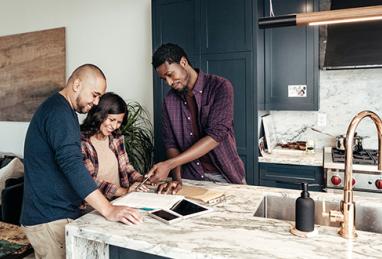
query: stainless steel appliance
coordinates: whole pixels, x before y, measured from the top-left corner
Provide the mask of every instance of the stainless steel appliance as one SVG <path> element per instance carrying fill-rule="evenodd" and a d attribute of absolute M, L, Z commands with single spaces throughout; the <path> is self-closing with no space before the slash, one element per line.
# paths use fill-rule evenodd
<path fill-rule="evenodd" d="M 376 150 L 366 150 L 368 149 L 354 152 L 353 157 L 353 171 L 352 178 L 353 190 L 358 191 L 362 191 L 382 193 L 382 172 L 377 170 L 378 155 Z M 333 189 L 343 189 L 345 180 L 344 178 L 345 164 L 345 152 L 331 147 L 325 147 L 324 152 L 324 176 L 327 190 Z"/>

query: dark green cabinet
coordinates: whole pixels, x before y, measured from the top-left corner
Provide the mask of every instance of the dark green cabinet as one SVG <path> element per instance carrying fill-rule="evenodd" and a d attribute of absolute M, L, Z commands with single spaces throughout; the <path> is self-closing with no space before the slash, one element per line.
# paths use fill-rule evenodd
<path fill-rule="evenodd" d="M 253 133 L 254 122 L 253 109 L 254 109 L 253 105 L 254 87 L 250 84 L 253 80 L 252 65 L 252 52 L 233 52 L 235 53 L 214 54 L 202 55 L 202 64 L 201 68 L 205 71 L 212 74 L 223 75 L 231 81 L 234 88 L 234 127 L 236 138 L 238 152 L 246 167 L 247 177 L 248 182 L 253 181 L 248 173 L 253 171 L 252 169 L 255 165 L 253 157 L 254 155 L 254 149 L 251 143 L 254 143 L 255 139 L 255 135 Z"/>
<path fill-rule="evenodd" d="M 207 73 L 216 74 L 226 78 L 232 82 L 234 89 L 234 126 L 239 154 L 245 164 L 247 182 L 251 184 L 258 184 L 257 161 L 257 143 L 256 134 L 257 124 L 256 115 L 257 111 L 256 92 L 256 81 L 257 73 L 254 72 L 256 68 L 256 36 L 253 32 L 255 23 L 257 8 L 254 0 L 171 0 L 152 0 L 153 22 L 153 46 L 154 50 L 163 43 L 172 42 L 185 47 L 186 52 L 190 54 L 193 67 L 198 67 Z M 165 158 L 161 137 L 161 111 L 162 101 L 168 89 L 154 72 L 154 95 L 155 157 L 156 162 Z"/>
<path fill-rule="evenodd" d="M 176 42 L 191 56 L 199 54 L 200 39 L 199 34 L 200 29 L 198 23 L 200 12 L 200 1 L 192 0 L 162 0 L 156 1 L 152 1 L 153 34 L 153 38 L 164 43 L 171 42 Z"/>
<path fill-rule="evenodd" d="M 259 29 L 257 23 L 258 16 L 269 16 L 269 1 L 265 0 L 152 0 L 153 51 L 163 43 L 172 42 L 185 48 L 194 67 L 200 68 L 206 72 L 219 75 L 228 79 L 233 83 L 235 96 L 234 105 L 234 124 L 239 154 L 245 164 L 247 182 L 251 184 L 259 184 L 259 175 L 257 171 L 257 110 L 318 110 L 319 106 L 318 43 L 318 27 L 290 27 L 267 29 Z M 155 161 L 165 160 L 165 154 L 161 137 L 161 117 L 162 101 L 169 88 L 160 81 L 154 70 L 154 95 Z M 291 13 L 298 13 L 318 10 L 318 0 L 272 0 L 275 14 L 280 15 Z M 306 97 L 288 97 L 288 87 L 294 85 L 306 85 Z"/>
<path fill-rule="evenodd" d="M 200 0 L 152 0 L 152 23 L 153 51 L 162 44 L 165 43 L 172 42 L 182 46 L 189 56 L 190 61 L 194 67 L 200 67 Z M 163 146 L 161 126 L 161 118 L 162 100 L 170 88 L 162 81 L 159 78 L 153 70 L 154 102 L 154 143 L 155 147 L 154 154 L 154 159 L 156 162 L 164 160 L 166 158 Z"/>
<path fill-rule="evenodd" d="M 169 257 L 164 257 L 156 255 L 130 249 L 116 246 L 110 245 L 109 250 L 109 257 L 107 258 L 114 259 L 126 259 L 124 258 L 133 259 L 164 259 Z"/>
<path fill-rule="evenodd" d="M 259 171 L 260 185 L 265 186 L 282 188 L 293 189 L 301 189 L 301 183 L 306 182 L 310 184 L 309 190 L 316 191 L 322 191 L 324 182 L 323 175 L 323 167 L 313 166 L 291 165 L 283 164 L 263 163 L 259 163 Z"/>
<path fill-rule="evenodd" d="M 202 43 L 201 48 L 201 53 L 220 53 L 233 52 L 252 51 L 252 0 L 201 0 L 201 21 L 202 25 L 201 38 Z"/>
<path fill-rule="evenodd" d="M 259 109 L 266 110 L 319 110 L 319 53 L 318 26 L 304 26 L 302 27 L 285 27 L 266 29 L 263 30 L 264 44 L 264 89 L 258 88 L 259 97 Z M 319 0 L 296 0 L 292 1 L 278 0 L 273 0 L 273 10 L 276 16 L 288 14 L 318 11 Z M 306 87 L 305 91 L 306 97 L 292 97 L 288 92 L 289 89 L 293 89 L 297 85 L 301 86 L 300 88 Z M 269 1 L 264 0 L 264 16 L 269 16 Z"/>

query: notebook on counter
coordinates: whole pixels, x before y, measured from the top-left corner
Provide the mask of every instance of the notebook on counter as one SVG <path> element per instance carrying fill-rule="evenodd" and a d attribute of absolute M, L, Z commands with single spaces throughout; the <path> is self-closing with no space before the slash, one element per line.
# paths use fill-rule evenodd
<path fill-rule="evenodd" d="M 193 217 L 212 211 L 212 209 L 196 203 L 190 200 L 184 198 L 184 196 L 180 195 L 161 194 L 153 193 L 137 192 L 133 192 L 128 194 L 113 201 L 112 202 L 113 205 L 123 205 L 135 208 L 144 210 L 148 210 L 148 214 L 158 220 L 163 222 L 167 224 L 171 224 L 182 220 L 188 218 Z"/>
<path fill-rule="evenodd" d="M 171 195 L 154 193 L 144 192 L 132 192 L 111 202 L 114 205 L 121 205 L 128 206 L 134 208 L 141 208 L 162 209 L 169 209 L 175 204 L 184 199 L 184 196 L 180 195 Z"/>
<path fill-rule="evenodd" d="M 203 202 L 209 204 L 215 204 L 220 202 L 224 200 L 225 196 L 224 192 L 210 190 L 206 188 L 193 186 L 185 185 L 183 185 L 181 190 L 177 193 L 177 195 L 181 195 L 186 197 L 187 198 L 192 199 Z"/>

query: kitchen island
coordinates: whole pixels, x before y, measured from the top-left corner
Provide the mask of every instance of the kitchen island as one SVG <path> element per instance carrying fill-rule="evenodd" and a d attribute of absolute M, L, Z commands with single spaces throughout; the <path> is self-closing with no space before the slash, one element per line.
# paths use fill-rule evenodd
<path fill-rule="evenodd" d="M 212 206 L 213 212 L 179 222 L 173 225 L 167 225 L 145 215 L 143 224 L 130 226 L 115 222 L 108 221 L 96 212 L 92 212 L 74 221 L 66 226 L 66 242 L 67 258 L 112 258 L 116 253 L 116 249 L 126 255 L 130 253 L 143 253 L 138 257 L 146 258 L 152 255 L 174 258 L 331 258 L 382 258 L 382 234 L 361 231 L 357 230 L 358 236 L 354 241 L 347 240 L 337 235 L 337 228 L 320 226 L 318 235 L 310 238 L 300 238 L 289 233 L 292 222 L 274 219 L 256 217 L 253 215 L 267 195 L 295 198 L 299 197 L 299 191 L 245 185 L 235 185 L 215 184 L 208 182 L 185 181 L 184 184 L 190 184 L 207 187 L 216 190 L 225 192 L 227 200 Z M 367 206 L 382 208 L 382 199 L 378 196 L 372 197 L 355 195 L 354 199 L 357 207 L 357 203 Z M 337 201 L 341 199 L 343 195 L 311 192 L 311 197 L 316 200 Z"/>

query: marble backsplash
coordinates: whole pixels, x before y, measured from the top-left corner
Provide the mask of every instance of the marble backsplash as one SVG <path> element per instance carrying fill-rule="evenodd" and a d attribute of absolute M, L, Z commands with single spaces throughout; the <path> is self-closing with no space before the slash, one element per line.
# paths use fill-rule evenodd
<path fill-rule="evenodd" d="M 348 126 L 352 118 L 359 112 L 365 110 L 370 110 L 375 112 L 382 117 L 382 69 L 357 69 L 353 70 L 342 70 L 320 71 L 320 111 L 259 111 L 259 117 L 267 113 L 272 114 L 276 135 L 279 142 L 286 141 L 308 140 L 311 139 L 315 141 L 316 148 L 321 148 L 325 146 L 335 146 L 335 135 L 345 134 Z M 363 144 L 364 148 L 377 148 L 378 143 L 377 132 L 373 122 L 368 117 L 359 124 L 357 131 L 358 135 L 365 137 Z M 317 121 L 319 113 L 325 113 L 327 118 L 325 127 L 319 127 Z M 312 128 L 320 131 L 323 133 L 315 132 Z"/>

